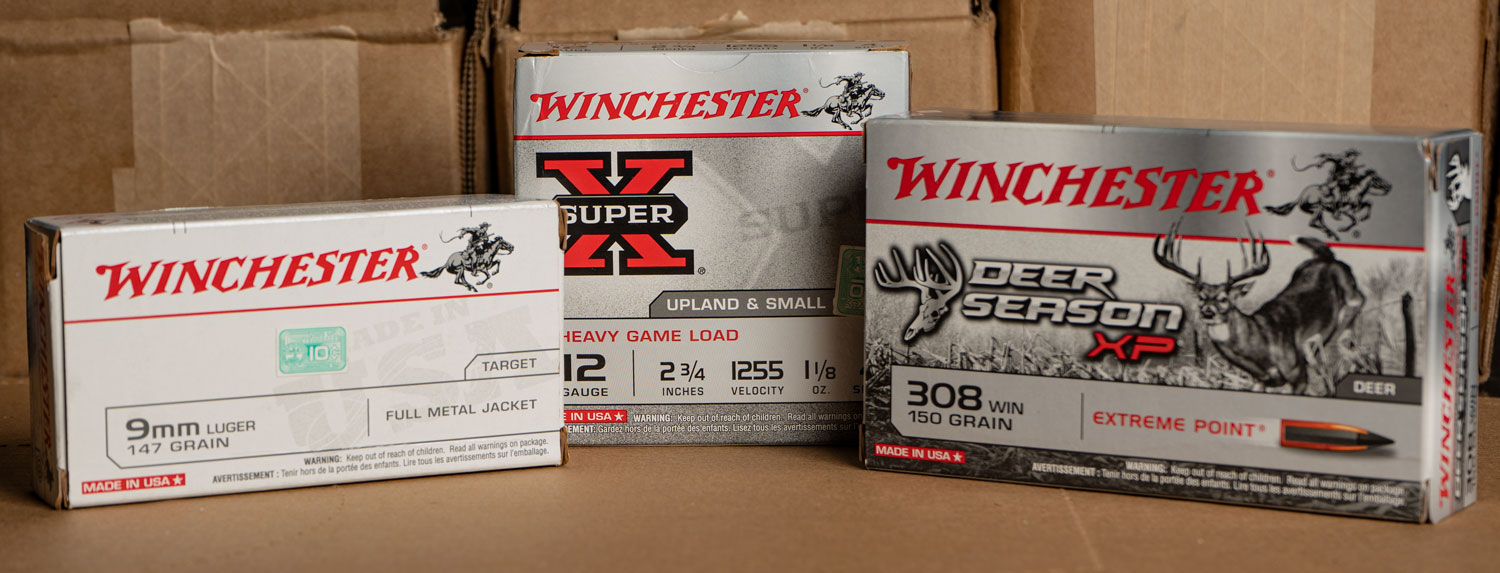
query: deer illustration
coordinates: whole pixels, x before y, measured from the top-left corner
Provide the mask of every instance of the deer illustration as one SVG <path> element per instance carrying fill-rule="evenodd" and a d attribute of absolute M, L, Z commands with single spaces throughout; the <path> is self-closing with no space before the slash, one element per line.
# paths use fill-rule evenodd
<path fill-rule="evenodd" d="M 895 247 L 891 251 L 896 271 L 894 280 L 881 261 L 876 263 L 874 273 L 876 283 L 887 289 L 908 288 L 917 289 L 920 293 L 917 312 L 905 332 L 903 340 L 909 343 L 922 333 L 933 331 L 947 313 L 949 304 L 961 291 L 964 281 L 961 261 L 948 245 L 940 242 L 939 247 L 947 261 L 940 260 L 938 254 L 929 247 L 913 249 L 913 263 L 908 273 L 905 262 Z"/>
<path fill-rule="evenodd" d="M 1472 200 L 1473 192 L 1468 167 L 1464 164 L 1464 160 L 1457 154 L 1453 154 L 1448 164 L 1449 169 L 1445 174 L 1449 179 L 1447 186 L 1447 205 L 1450 211 L 1458 211 L 1464 200 Z"/>
<path fill-rule="evenodd" d="M 1219 284 L 1202 281 L 1202 258 L 1198 260 L 1196 273 L 1181 266 L 1181 243 L 1175 223 L 1167 236 L 1158 235 L 1154 243 L 1154 257 L 1160 265 L 1189 279 L 1198 299 L 1199 315 L 1213 346 L 1231 363 L 1257 380 L 1256 391 L 1289 385 L 1293 394 L 1327 394 L 1329 379 L 1321 370 L 1331 351 L 1338 351 L 1334 338 L 1353 333 L 1349 330 L 1365 302 L 1350 268 L 1338 259 L 1327 245 L 1317 238 L 1296 238 L 1296 242 L 1312 251 L 1313 256 L 1299 264 L 1281 292 L 1249 314 L 1240 309 L 1237 302 L 1252 289 L 1252 278 L 1268 272 L 1272 260 L 1263 238 L 1250 231 L 1250 238 L 1239 242 L 1245 269 L 1236 274 L 1226 259 L 1227 280 Z M 1309 374 L 1315 374 L 1320 387 L 1308 392 Z"/>

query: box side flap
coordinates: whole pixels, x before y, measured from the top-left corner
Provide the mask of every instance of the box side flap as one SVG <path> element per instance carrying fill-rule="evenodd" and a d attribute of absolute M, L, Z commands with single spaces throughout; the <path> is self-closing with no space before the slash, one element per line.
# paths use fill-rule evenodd
<path fill-rule="evenodd" d="M 1482 138 L 1475 133 L 1434 137 L 1422 143 L 1421 152 L 1427 165 L 1424 180 L 1430 199 L 1427 209 L 1429 242 L 1443 246 L 1427 250 L 1434 271 L 1429 280 L 1431 347 L 1427 350 L 1429 387 L 1424 398 L 1424 414 L 1428 428 L 1423 470 L 1428 484 L 1427 518 L 1436 523 L 1475 502 L 1478 470 L 1477 439 L 1479 342 L 1477 336 L 1482 314 L 1473 312 L 1482 294 L 1478 272 L 1482 241 Z"/>
<path fill-rule="evenodd" d="M 558 46 L 559 42 L 528 42 L 521 45 L 517 49 L 522 57 L 535 56 L 554 56 L 559 55 L 561 51 Z"/>
<path fill-rule="evenodd" d="M 32 463 L 32 483 L 38 495 L 55 507 L 64 507 L 67 487 L 64 450 L 63 410 L 59 402 L 63 380 L 62 366 L 57 359 L 60 355 L 61 339 L 59 309 L 57 302 L 57 259 L 60 255 L 60 232 L 43 224 L 29 221 L 26 226 L 27 290 L 27 323 L 29 360 Z"/>
<path fill-rule="evenodd" d="M 1484 243 L 1484 293 L 1481 302 L 1482 318 L 1480 340 L 1480 381 L 1486 381 L 1490 378 L 1495 356 L 1500 350 L 1496 345 L 1497 322 L 1500 322 L 1500 264 L 1496 264 L 1497 222 L 1495 202 L 1500 196 L 1500 173 L 1496 172 L 1497 159 L 1500 155 L 1500 146 L 1494 145 L 1494 138 L 1500 131 L 1500 0 L 1489 0 L 1486 5 L 1485 52 L 1483 56 L 1484 84 L 1482 130 L 1489 140 L 1482 167 L 1486 174 L 1482 212 L 1486 236 Z"/>

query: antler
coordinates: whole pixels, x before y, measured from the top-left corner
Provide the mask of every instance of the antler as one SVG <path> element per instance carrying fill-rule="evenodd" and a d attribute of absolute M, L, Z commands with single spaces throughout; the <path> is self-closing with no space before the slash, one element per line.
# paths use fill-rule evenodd
<path fill-rule="evenodd" d="M 941 303 L 945 304 L 959 293 L 963 280 L 962 261 L 951 249 L 947 243 L 941 241 L 938 246 L 947 258 L 953 269 L 950 273 L 949 266 L 938 260 L 936 255 L 930 248 L 924 249 L 924 253 L 938 270 L 942 276 L 942 283 L 946 288 L 939 297 Z"/>
<path fill-rule="evenodd" d="M 924 288 L 923 286 L 908 278 L 904 275 L 905 263 L 898 250 L 893 246 L 891 252 L 896 270 L 897 279 L 892 280 L 883 263 L 877 261 L 874 270 L 875 279 L 878 284 L 887 288 Z"/>
<path fill-rule="evenodd" d="M 1201 283 L 1202 261 L 1200 256 L 1197 265 L 1197 272 L 1191 272 L 1182 267 L 1180 263 L 1180 240 L 1178 234 L 1180 220 L 1171 226 L 1168 235 L 1157 235 L 1153 245 L 1153 254 L 1160 265 L 1187 278 L 1195 284 Z"/>
<path fill-rule="evenodd" d="M 1269 269 L 1271 264 L 1269 251 L 1262 236 L 1257 236 L 1247 223 L 1246 229 L 1250 239 L 1239 241 L 1243 263 L 1247 269 L 1238 274 L 1233 274 L 1228 261 L 1226 261 L 1226 270 L 1228 277 L 1226 284 L 1232 285 L 1247 279 L 1266 273 Z"/>
<path fill-rule="evenodd" d="M 877 262 L 874 271 L 876 283 L 887 288 L 913 288 L 944 294 L 944 298 L 950 298 L 958 292 L 954 287 L 962 283 L 962 272 L 961 261 L 946 243 L 940 243 L 939 247 L 947 257 L 949 265 L 945 265 L 930 248 L 914 249 L 914 259 L 910 277 L 905 275 L 906 264 L 896 247 L 891 249 L 897 278 L 893 279 L 882 262 Z"/>

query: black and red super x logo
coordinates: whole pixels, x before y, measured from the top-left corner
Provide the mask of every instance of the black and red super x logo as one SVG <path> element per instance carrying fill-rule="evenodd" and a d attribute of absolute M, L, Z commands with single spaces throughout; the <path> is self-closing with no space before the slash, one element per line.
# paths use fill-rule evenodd
<path fill-rule="evenodd" d="M 554 197 L 566 212 L 568 237 L 564 259 L 566 275 L 640 275 L 691 274 L 694 268 L 692 250 L 674 248 L 665 237 L 678 231 L 688 219 L 688 208 L 677 196 L 661 192 L 675 176 L 692 176 L 691 151 L 652 151 L 648 152 L 589 152 L 537 153 L 537 178 L 555 178 L 570 193 Z"/>

